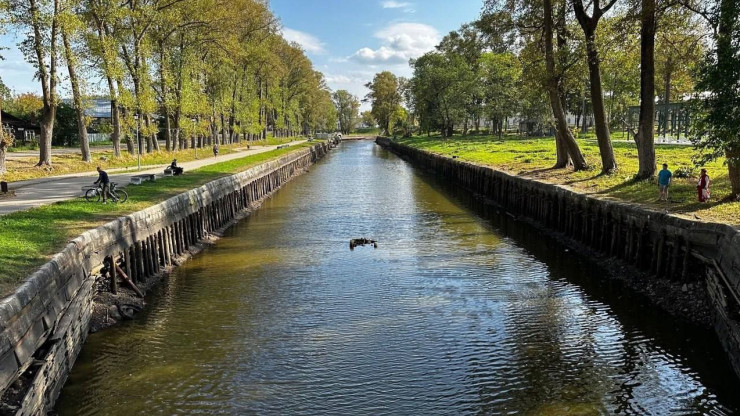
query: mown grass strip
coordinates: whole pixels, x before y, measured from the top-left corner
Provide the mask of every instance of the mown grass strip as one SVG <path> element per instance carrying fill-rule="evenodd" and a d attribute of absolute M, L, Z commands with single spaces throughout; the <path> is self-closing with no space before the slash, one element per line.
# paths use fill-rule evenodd
<path fill-rule="evenodd" d="M 11 182 L 59 175 L 94 171 L 97 165 L 107 170 L 113 169 L 134 168 L 138 166 L 137 154 L 127 154 L 124 143 L 121 158 L 114 158 L 112 148 L 104 148 L 96 147 L 92 148 L 92 162 L 83 162 L 78 154 L 56 154 L 52 156 L 52 166 L 34 166 L 38 162 L 38 157 L 28 157 L 17 159 L 10 159 L 6 161 L 7 172 L 0 175 L 0 180 Z M 180 163 L 209 157 L 213 154 L 211 146 L 200 149 L 185 149 L 174 152 L 155 152 L 141 155 L 141 166 L 147 166 L 169 164 L 173 158 L 177 159 Z M 268 146 L 288 143 L 299 138 L 274 138 L 270 137 L 265 140 L 237 143 L 220 146 L 219 153 L 223 155 L 232 153 L 237 149 L 253 146 Z"/>
<path fill-rule="evenodd" d="M 154 182 L 146 182 L 139 186 L 126 187 L 130 199 L 124 204 L 111 204 L 89 203 L 80 198 L 44 206 L 0 217 L 0 292 L 4 295 L 11 292 L 19 282 L 43 264 L 54 254 L 62 249 L 67 242 L 85 231 L 96 227 L 123 215 L 135 212 L 221 177 L 243 171 L 261 163 L 274 159 L 294 151 L 313 146 L 315 142 L 302 144 L 283 149 L 261 153 L 210 165 L 188 172 L 182 176 L 161 178 Z"/>
<path fill-rule="evenodd" d="M 583 193 L 612 198 L 645 206 L 692 218 L 696 216 L 703 220 L 740 225 L 740 203 L 721 203 L 720 200 L 730 194 L 730 186 L 724 161 L 716 161 L 706 166 L 712 181 L 712 200 L 708 203 L 698 203 L 696 192 L 698 172 L 691 159 L 697 153 L 691 146 L 673 145 L 656 145 L 656 158 L 658 165 L 668 163 L 675 176 L 669 192 L 670 202 L 658 202 L 658 186 L 655 180 L 637 181 L 633 179 L 638 169 L 637 149 L 634 143 L 625 141 L 614 141 L 613 145 L 619 168 L 615 174 L 601 176 L 599 150 L 596 141 L 588 138 L 578 140 L 592 170 L 577 172 L 568 169 L 550 170 L 556 159 L 554 138 L 523 138 L 516 136 L 455 136 L 445 139 L 438 136 L 427 137 L 419 136 L 397 140 L 398 142 L 427 151 L 497 168 L 514 174 L 535 178 L 547 182 L 564 185 Z M 675 178 L 678 168 L 693 171 L 690 178 Z"/>

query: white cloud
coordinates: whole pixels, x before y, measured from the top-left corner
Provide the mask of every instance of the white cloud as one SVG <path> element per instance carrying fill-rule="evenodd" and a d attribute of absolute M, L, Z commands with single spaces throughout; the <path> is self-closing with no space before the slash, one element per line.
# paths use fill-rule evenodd
<path fill-rule="evenodd" d="M 391 0 L 387 1 L 381 1 L 381 7 L 385 9 L 403 9 L 404 12 L 410 13 L 414 13 L 416 11 L 412 8 L 413 4 L 409 2 L 402 2 Z"/>
<path fill-rule="evenodd" d="M 440 34 L 433 26 L 417 23 L 397 23 L 389 26 L 375 33 L 375 37 L 381 40 L 381 46 L 376 49 L 364 47 L 356 51 L 350 58 L 356 61 L 368 64 L 398 64 L 407 62 L 409 59 L 416 58 L 433 49 L 440 40 Z"/>
<path fill-rule="evenodd" d="M 287 28 L 283 28 L 282 31 L 284 37 L 287 41 L 298 43 L 307 52 L 319 54 L 327 53 L 322 42 L 316 37 L 310 34 L 293 29 Z"/>
<path fill-rule="evenodd" d="M 407 2 L 399 2 L 391 0 L 392 1 L 383 1 L 380 5 L 384 8 L 402 8 L 410 6 L 411 4 Z"/>

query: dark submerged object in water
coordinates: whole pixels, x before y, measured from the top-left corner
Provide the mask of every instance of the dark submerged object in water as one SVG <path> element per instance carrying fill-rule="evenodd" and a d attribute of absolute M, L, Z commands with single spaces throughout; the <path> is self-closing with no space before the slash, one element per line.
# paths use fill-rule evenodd
<path fill-rule="evenodd" d="M 351 239 L 349 245 L 349 246 L 352 251 L 355 247 L 359 246 L 363 246 L 367 244 L 372 244 L 374 248 L 377 248 L 377 242 L 378 241 L 365 238 L 360 238 L 356 239 Z"/>

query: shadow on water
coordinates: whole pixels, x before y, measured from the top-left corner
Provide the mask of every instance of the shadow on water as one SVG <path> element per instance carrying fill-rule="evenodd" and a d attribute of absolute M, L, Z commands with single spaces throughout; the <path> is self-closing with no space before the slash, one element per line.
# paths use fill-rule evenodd
<path fill-rule="evenodd" d="M 736 394 L 740 387 L 712 333 L 674 320 L 611 279 L 592 260 L 568 251 L 538 229 L 504 215 L 469 193 L 415 168 L 370 142 L 345 143 L 264 203 L 260 210 L 227 231 L 225 237 L 176 270 L 147 300 L 151 306 L 137 319 L 89 337 L 56 407 L 60 415 L 203 414 L 362 414 L 385 415 L 449 414 L 729 414 L 740 408 Z M 347 248 L 349 238 L 377 238 L 380 248 Z"/>
<path fill-rule="evenodd" d="M 659 309 L 645 296 L 630 289 L 621 281 L 608 278 L 596 259 L 587 258 L 567 248 L 543 231 L 528 223 L 516 220 L 480 196 L 451 183 L 443 177 L 432 172 L 414 168 L 414 173 L 418 178 L 446 196 L 459 207 L 486 221 L 486 226 L 493 232 L 507 239 L 509 243 L 522 248 L 548 267 L 551 280 L 568 282 L 582 288 L 587 296 L 607 306 L 618 318 L 621 325 L 629 331 L 647 334 L 668 355 L 682 358 L 685 365 L 695 370 L 697 379 L 715 393 L 722 403 L 734 411 L 740 411 L 740 381 L 736 376 L 726 355 L 713 331 L 681 320 Z M 623 383 L 622 388 L 626 391 L 614 401 L 616 413 L 629 412 L 650 412 L 650 409 L 634 409 L 630 403 L 630 383 Z M 629 342 L 623 342 L 628 359 L 624 360 L 623 374 L 631 374 L 639 364 L 641 351 L 632 347 Z M 377 146 L 374 155 L 385 159 L 397 157 L 390 152 Z M 544 378 L 540 375 L 531 379 L 534 383 Z M 702 409 L 701 404 L 697 402 L 697 409 Z M 573 413 L 578 413 L 577 408 L 572 408 Z"/>

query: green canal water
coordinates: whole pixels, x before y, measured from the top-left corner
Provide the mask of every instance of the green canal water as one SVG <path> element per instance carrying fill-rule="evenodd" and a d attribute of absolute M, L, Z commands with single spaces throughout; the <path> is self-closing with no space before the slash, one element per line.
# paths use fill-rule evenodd
<path fill-rule="evenodd" d="M 369 142 L 345 142 L 306 174 L 289 183 L 252 216 L 230 229 L 224 238 L 178 269 L 146 299 L 150 307 L 134 320 L 90 336 L 56 405 L 59 415 L 138 415 L 283 414 L 287 415 L 588 414 L 732 414 L 740 409 L 740 387 L 712 334 L 679 323 L 608 280 L 589 261 L 564 250 L 535 229 L 514 221 Z M 349 251 L 348 240 L 363 236 L 379 240 L 379 248 L 361 247 Z"/>

